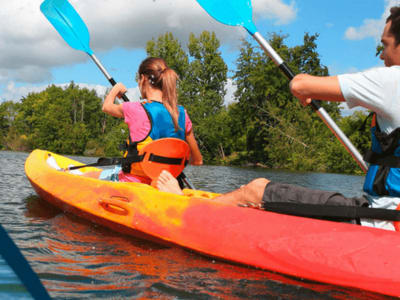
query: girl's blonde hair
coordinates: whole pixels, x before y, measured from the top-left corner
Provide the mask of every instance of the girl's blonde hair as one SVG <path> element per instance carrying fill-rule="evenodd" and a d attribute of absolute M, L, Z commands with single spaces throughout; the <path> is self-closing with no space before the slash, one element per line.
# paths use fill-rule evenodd
<path fill-rule="evenodd" d="M 180 129 L 178 122 L 179 113 L 178 109 L 177 92 L 176 88 L 177 84 L 178 76 L 176 72 L 168 67 L 164 59 L 160 58 L 152 57 L 147 58 L 140 64 L 138 72 L 139 76 L 143 75 L 146 77 L 153 88 L 156 88 L 162 91 L 162 96 L 163 104 L 171 115 L 176 132 Z"/>

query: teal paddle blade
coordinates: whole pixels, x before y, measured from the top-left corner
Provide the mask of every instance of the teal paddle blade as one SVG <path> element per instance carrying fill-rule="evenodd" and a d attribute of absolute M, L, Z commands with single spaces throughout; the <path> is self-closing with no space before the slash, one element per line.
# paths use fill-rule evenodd
<path fill-rule="evenodd" d="M 208 14 L 216 20 L 224 24 L 232 26 L 242 26 L 248 30 L 251 35 L 254 35 L 257 31 L 252 19 L 252 9 L 251 0 L 196 0 L 203 8 Z"/>
<path fill-rule="evenodd" d="M 93 53 L 89 46 L 90 36 L 87 27 L 79 15 L 67 0 L 46 0 L 40 5 L 40 10 L 63 38 L 72 48 L 86 52 L 90 55 Z"/>

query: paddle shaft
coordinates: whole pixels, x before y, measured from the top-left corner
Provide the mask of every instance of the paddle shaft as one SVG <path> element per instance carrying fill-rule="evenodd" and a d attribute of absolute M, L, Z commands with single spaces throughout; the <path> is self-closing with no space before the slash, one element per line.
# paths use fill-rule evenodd
<path fill-rule="evenodd" d="M 182 172 L 180 175 L 180 177 L 186 185 L 187 186 L 191 189 L 195 190 L 195 186 L 194 186 L 186 175 Z"/>
<path fill-rule="evenodd" d="M 367 172 L 368 166 L 364 160 L 362 156 L 356 148 L 352 143 L 337 125 L 329 115 L 324 108 L 320 106 L 318 102 L 312 99 L 311 106 L 313 109 L 319 116 L 339 140 L 342 144 L 353 157 L 364 172 Z M 268 55 L 285 75 L 289 80 L 293 79 L 295 75 L 289 67 L 278 54 L 262 36 L 260 33 L 256 32 L 251 36 L 258 42 L 261 47 Z"/>
<path fill-rule="evenodd" d="M 87 53 L 105 76 L 109 82 L 110 82 L 112 86 L 115 86 L 116 84 L 116 82 L 107 71 L 101 63 L 93 53 L 91 54 Z M 125 102 L 129 102 L 129 100 L 125 93 L 124 95 L 123 93 L 122 98 Z"/>

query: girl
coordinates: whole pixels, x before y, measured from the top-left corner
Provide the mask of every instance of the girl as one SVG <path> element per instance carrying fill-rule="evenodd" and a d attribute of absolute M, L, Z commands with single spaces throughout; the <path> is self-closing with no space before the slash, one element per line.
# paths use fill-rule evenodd
<path fill-rule="evenodd" d="M 191 155 L 189 163 L 193 165 L 202 165 L 202 156 L 193 133 L 192 123 L 185 109 L 177 103 L 177 92 L 176 87 L 178 76 L 175 71 L 169 68 L 164 60 L 160 58 L 150 57 L 142 62 L 139 68 L 137 76 L 138 84 L 142 98 L 146 100 L 145 103 L 135 102 L 126 102 L 119 104 L 114 103 L 116 97 L 121 97 L 127 90 L 123 84 L 119 83 L 114 86 L 107 96 L 103 104 L 102 111 L 116 117 L 123 118 L 129 129 L 129 138 L 127 143 L 128 157 L 137 156 L 138 151 L 145 145 L 152 141 L 163 138 L 177 138 L 186 141 L 189 146 Z M 151 179 L 145 176 L 136 161 L 133 159 L 122 164 L 122 169 L 118 166 L 113 170 L 103 170 L 98 178 L 117 181 L 151 183 Z"/>

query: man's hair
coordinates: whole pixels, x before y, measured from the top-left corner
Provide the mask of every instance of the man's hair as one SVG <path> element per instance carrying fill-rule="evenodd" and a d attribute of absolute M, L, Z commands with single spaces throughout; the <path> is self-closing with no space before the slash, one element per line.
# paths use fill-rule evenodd
<path fill-rule="evenodd" d="M 390 9 L 390 14 L 388 18 L 387 17 L 386 22 L 387 24 L 390 20 L 391 21 L 391 25 L 389 29 L 389 31 L 395 38 L 396 45 L 400 44 L 400 8 L 399 6 L 395 6 Z"/>

